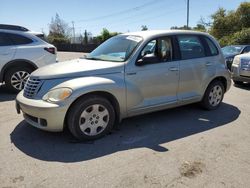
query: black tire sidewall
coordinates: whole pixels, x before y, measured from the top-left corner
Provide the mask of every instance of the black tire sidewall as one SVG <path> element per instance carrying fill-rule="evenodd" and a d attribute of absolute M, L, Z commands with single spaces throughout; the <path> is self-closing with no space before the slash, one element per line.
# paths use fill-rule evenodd
<path fill-rule="evenodd" d="M 100 97 L 90 96 L 92 97 L 83 98 L 77 101 L 76 102 L 71 108 L 68 115 L 67 120 L 68 127 L 71 133 L 79 140 L 93 140 L 101 137 L 107 134 L 112 128 L 114 124 L 115 120 L 115 112 L 113 107 L 109 101 L 104 98 Z M 108 110 L 109 114 L 109 121 L 107 126 L 100 134 L 93 136 L 91 136 L 84 134 L 80 128 L 79 123 L 80 116 L 85 109 L 90 106 L 95 104 L 99 104 L 102 105 Z"/>
<path fill-rule="evenodd" d="M 217 109 L 220 105 L 224 97 L 225 89 L 223 83 L 220 81 L 215 81 L 211 83 L 210 83 L 206 90 L 205 94 L 202 101 L 202 105 L 205 109 L 209 110 L 213 110 Z M 212 91 L 210 90 L 216 86 L 217 85 L 219 85 L 221 87 L 223 94 L 222 92 L 222 97 L 220 103 L 218 105 L 214 106 L 212 106 L 209 102 L 209 93 Z"/>
<path fill-rule="evenodd" d="M 4 80 L 5 80 L 5 84 L 8 90 L 9 90 L 16 93 L 21 91 L 22 90 L 17 90 L 16 88 L 12 86 L 11 82 L 11 78 L 13 75 L 14 74 L 17 72 L 22 71 L 28 72 L 30 75 L 33 71 L 34 70 L 28 67 L 24 67 L 18 66 L 19 67 L 15 67 L 11 68 L 6 72 Z"/>

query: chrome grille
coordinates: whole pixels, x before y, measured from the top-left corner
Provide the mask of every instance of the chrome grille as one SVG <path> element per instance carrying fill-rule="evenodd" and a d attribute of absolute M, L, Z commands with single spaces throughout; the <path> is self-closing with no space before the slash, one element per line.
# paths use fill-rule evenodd
<path fill-rule="evenodd" d="M 250 60 L 242 62 L 241 63 L 241 69 L 243 70 L 250 71 Z"/>
<path fill-rule="evenodd" d="M 30 98 L 34 98 L 38 91 L 42 83 L 43 82 L 39 79 L 32 78 L 30 77 L 27 81 L 24 87 L 24 97 Z"/>

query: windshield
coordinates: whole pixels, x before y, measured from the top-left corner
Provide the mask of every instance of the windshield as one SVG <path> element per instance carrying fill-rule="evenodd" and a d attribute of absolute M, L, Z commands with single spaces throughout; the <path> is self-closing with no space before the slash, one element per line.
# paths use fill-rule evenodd
<path fill-rule="evenodd" d="M 92 52 L 88 55 L 87 54 L 86 59 L 90 59 L 106 61 L 121 62 L 123 62 L 127 60 L 140 42 L 142 41 L 142 38 L 137 36 L 123 35 L 118 35 L 120 36 L 113 37 L 110 39 L 106 41 L 98 47 Z"/>
<path fill-rule="evenodd" d="M 225 46 L 227 47 L 223 47 L 222 50 L 223 54 L 226 55 L 230 55 L 239 54 L 243 48 L 243 46 Z"/>

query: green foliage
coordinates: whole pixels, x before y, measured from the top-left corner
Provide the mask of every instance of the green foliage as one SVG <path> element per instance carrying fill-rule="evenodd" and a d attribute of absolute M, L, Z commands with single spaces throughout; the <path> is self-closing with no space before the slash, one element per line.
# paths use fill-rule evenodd
<path fill-rule="evenodd" d="M 148 28 L 146 25 L 142 25 L 141 27 L 141 31 L 145 31 L 149 29 Z"/>
<path fill-rule="evenodd" d="M 55 45 L 65 43 L 69 43 L 69 29 L 67 24 L 60 18 L 58 14 L 56 14 L 55 18 L 52 18 L 51 23 L 49 25 L 49 33 L 48 38 L 47 36 L 49 42 Z"/>
<path fill-rule="evenodd" d="M 245 44 L 250 43 L 249 38 L 250 40 L 250 4 L 249 2 L 245 2 L 240 4 L 240 5 L 236 11 L 228 11 L 228 13 L 225 9 L 221 8 L 217 11 L 211 16 L 213 22 L 211 28 L 210 32 L 214 37 L 218 39 L 222 47 L 223 46 L 233 44 Z"/>
<path fill-rule="evenodd" d="M 96 40 L 99 42 L 97 43 L 101 43 L 112 37 L 117 35 L 121 33 L 115 32 L 110 32 L 105 28 L 104 27 L 102 31 L 100 36 L 99 34 L 96 38 Z"/>
<path fill-rule="evenodd" d="M 248 29 L 243 29 L 240 31 L 234 33 L 230 35 L 225 36 L 220 39 L 219 38 L 219 42 L 222 47 L 227 45 L 240 44 L 250 44 L 250 28 L 246 28 Z"/>

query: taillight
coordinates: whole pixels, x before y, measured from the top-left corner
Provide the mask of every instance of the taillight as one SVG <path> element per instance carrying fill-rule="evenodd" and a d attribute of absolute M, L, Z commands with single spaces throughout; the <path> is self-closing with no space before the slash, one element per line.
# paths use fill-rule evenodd
<path fill-rule="evenodd" d="M 50 48 L 46 47 L 43 49 L 52 54 L 56 54 L 56 49 L 53 47 L 48 47 Z"/>

